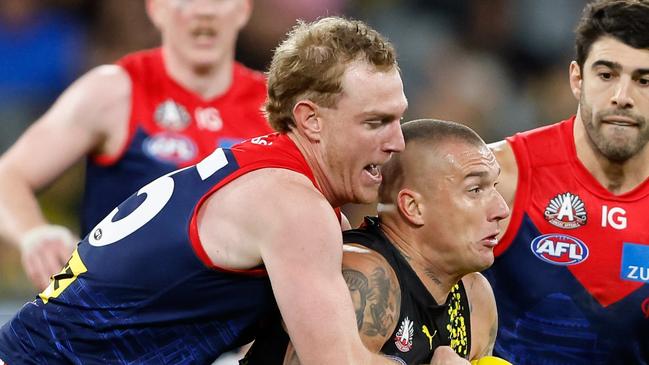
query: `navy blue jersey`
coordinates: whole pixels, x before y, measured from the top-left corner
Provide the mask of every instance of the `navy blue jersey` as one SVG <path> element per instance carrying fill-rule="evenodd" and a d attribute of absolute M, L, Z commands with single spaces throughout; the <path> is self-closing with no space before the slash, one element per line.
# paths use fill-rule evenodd
<path fill-rule="evenodd" d="M 160 177 L 141 189 L 116 208 L 83 239 L 62 271 L 54 276 L 48 288 L 34 301 L 26 304 L 0 331 L 0 358 L 9 364 L 209 364 L 222 353 L 251 341 L 256 324 L 268 312 L 276 308 L 268 278 L 263 267 L 234 272 L 214 266 L 204 251 L 197 233 L 196 213 L 207 196 L 238 176 L 259 168 L 284 168 L 302 173 L 316 184 L 311 171 L 295 145 L 286 135 L 274 135 L 257 138 L 229 149 L 218 149 L 198 164 Z"/>
<path fill-rule="evenodd" d="M 649 233 L 648 227 L 649 180 L 627 193 L 615 196 L 599 183 L 577 159 L 573 135 L 574 118 L 561 123 L 516 135 L 508 140 L 515 154 L 519 173 L 518 183 L 510 224 L 495 252 L 495 264 L 484 273 L 493 287 L 499 314 L 499 328 L 494 354 L 517 364 L 577 365 L 610 364 L 649 364 Z"/>

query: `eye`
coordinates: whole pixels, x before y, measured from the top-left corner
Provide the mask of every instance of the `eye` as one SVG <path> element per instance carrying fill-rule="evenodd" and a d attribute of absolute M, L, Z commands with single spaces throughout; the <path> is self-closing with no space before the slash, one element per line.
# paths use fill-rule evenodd
<path fill-rule="evenodd" d="M 483 189 L 481 187 L 475 186 L 477 187 L 473 187 L 469 189 L 469 192 L 473 194 L 477 194 L 481 193 Z"/>
<path fill-rule="evenodd" d="M 640 78 L 639 80 L 638 78 L 638 83 L 643 86 L 649 86 L 649 78 Z"/>
<path fill-rule="evenodd" d="M 598 74 L 598 75 L 601 79 L 606 81 L 612 79 L 612 73 L 608 72 L 602 72 Z"/>

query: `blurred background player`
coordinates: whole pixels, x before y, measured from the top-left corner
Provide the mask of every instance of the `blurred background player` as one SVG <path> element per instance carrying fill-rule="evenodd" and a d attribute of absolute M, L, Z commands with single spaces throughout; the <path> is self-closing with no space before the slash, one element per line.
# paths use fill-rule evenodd
<path fill-rule="evenodd" d="M 516 364 L 649 364 L 649 239 L 647 207 L 649 203 L 649 147 L 649 1 L 621 0 L 594 1 L 586 7 L 576 30 L 576 60 L 570 64 L 570 87 L 579 104 L 575 116 L 556 124 L 516 135 L 493 146 L 502 170 L 499 188 L 508 204 L 513 207 L 510 221 L 496 252 L 495 264 L 485 273 L 493 286 L 499 313 L 499 331 L 494 353 Z"/>
<path fill-rule="evenodd" d="M 490 285 L 479 272 L 493 264 L 493 251 L 499 231 L 498 222 L 508 216 L 508 207 L 495 187 L 500 169 L 493 154 L 479 136 L 468 127 L 456 123 L 434 120 L 417 120 L 402 124 L 405 146 L 405 151 L 395 155 L 382 169 L 383 178 L 379 192 L 378 217 L 367 217 L 361 228 L 344 232 L 343 273 L 355 307 L 358 329 L 364 343 L 370 350 L 407 364 L 440 363 L 453 360 L 461 363 L 491 355 L 497 329 L 497 314 L 495 301 Z M 299 360 L 291 345 L 286 352 L 288 340 L 278 316 L 271 327 L 261 330 L 251 350 L 242 363 L 248 365 L 299 365 Z"/>
<path fill-rule="evenodd" d="M 81 237 L 115 206 L 139 187 L 163 174 L 197 162 L 219 146 L 226 147 L 249 137 L 266 134 L 271 131 L 260 110 L 266 95 L 265 79 L 262 74 L 248 69 L 234 60 L 235 44 L 239 30 L 246 24 L 251 12 L 252 0 L 210 1 L 147 0 L 146 4 L 149 17 L 162 34 L 162 47 L 128 55 L 114 64 L 94 68 L 69 87 L 50 109 L 25 132 L 20 138 L 0 159 L 0 219 L 3 237 L 21 249 L 23 266 L 34 285 L 41 289 L 46 286 L 50 275 L 58 271 L 69 257 L 76 240 L 67 228 L 47 223 L 39 207 L 35 194 L 53 181 L 77 161 L 87 156 L 85 191 L 81 217 Z"/>

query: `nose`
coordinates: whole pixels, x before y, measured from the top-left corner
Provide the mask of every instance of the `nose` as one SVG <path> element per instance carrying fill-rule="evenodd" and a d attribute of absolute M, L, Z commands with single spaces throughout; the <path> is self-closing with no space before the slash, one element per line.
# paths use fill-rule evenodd
<path fill-rule="evenodd" d="M 223 5 L 220 4 L 220 0 L 190 0 L 187 2 L 187 6 L 185 10 L 195 16 L 215 16 Z"/>
<path fill-rule="evenodd" d="M 390 124 L 391 126 L 387 140 L 384 146 L 384 150 L 387 152 L 402 152 L 405 148 L 405 143 L 400 123 L 400 120 L 396 120 Z"/>
<path fill-rule="evenodd" d="M 611 99 L 611 103 L 615 106 L 620 109 L 628 109 L 633 107 L 634 103 L 633 99 L 631 95 L 631 88 L 633 84 L 633 80 L 629 77 L 620 77 L 619 81 L 616 86 L 615 92 Z"/>
<path fill-rule="evenodd" d="M 499 221 L 508 217 L 510 213 L 510 210 L 501 194 L 496 190 L 494 188 L 493 193 L 494 195 L 492 201 L 492 208 L 489 215 L 489 221 Z"/>

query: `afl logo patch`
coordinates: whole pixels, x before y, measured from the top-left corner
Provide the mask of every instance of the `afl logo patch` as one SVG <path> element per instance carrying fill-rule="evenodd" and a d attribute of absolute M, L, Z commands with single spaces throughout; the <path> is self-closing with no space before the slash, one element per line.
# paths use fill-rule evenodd
<path fill-rule="evenodd" d="M 544 214 L 545 219 L 551 224 L 559 228 L 566 229 L 573 229 L 585 225 L 587 222 L 587 216 L 584 203 L 580 197 L 569 192 L 559 194 L 552 198 L 545 209 Z"/>
<path fill-rule="evenodd" d="M 567 266 L 578 264 L 586 260 L 589 254 L 589 250 L 585 243 L 575 237 L 562 234 L 547 234 L 536 237 L 531 243 L 531 249 L 534 255 L 541 260 L 554 265 Z"/>
<path fill-rule="evenodd" d="M 145 140 L 143 146 L 145 153 L 151 157 L 164 162 L 179 163 L 184 163 L 192 160 L 197 156 L 198 150 L 193 140 L 181 135 L 169 133 L 161 133 L 150 137 Z"/>
<path fill-rule="evenodd" d="M 168 98 L 168 100 L 158 105 L 154 114 L 154 119 L 160 127 L 174 131 L 180 131 L 186 128 L 190 121 L 190 116 L 185 107 Z"/>

